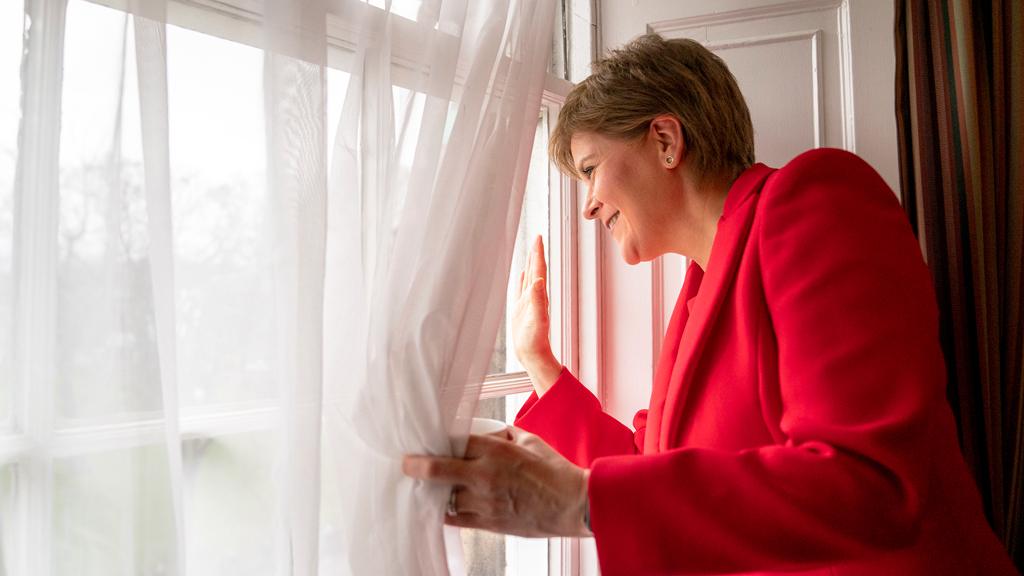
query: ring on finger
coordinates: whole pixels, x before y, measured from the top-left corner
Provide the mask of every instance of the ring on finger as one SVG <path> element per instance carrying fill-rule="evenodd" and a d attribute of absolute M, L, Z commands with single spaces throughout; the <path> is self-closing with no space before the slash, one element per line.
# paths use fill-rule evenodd
<path fill-rule="evenodd" d="M 446 511 L 446 515 L 450 517 L 454 517 L 458 515 L 458 511 L 456 507 L 456 487 L 453 486 L 451 490 L 450 495 L 447 502 Z"/>

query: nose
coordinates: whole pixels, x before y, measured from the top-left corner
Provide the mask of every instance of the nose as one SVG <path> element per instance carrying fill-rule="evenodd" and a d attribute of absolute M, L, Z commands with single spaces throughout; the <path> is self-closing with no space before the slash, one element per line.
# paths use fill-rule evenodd
<path fill-rule="evenodd" d="M 586 200 L 583 209 L 583 217 L 590 220 L 597 219 L 602 203 L 596 199 L 588 187 Z"/>

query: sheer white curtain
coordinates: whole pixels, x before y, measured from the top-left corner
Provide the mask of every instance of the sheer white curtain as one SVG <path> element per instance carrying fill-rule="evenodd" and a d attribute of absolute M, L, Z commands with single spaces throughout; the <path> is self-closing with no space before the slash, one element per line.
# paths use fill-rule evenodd
<path fill-rule="evenodd" d="M 471 384 L 483 381 L 504 308 L 505 290 L 550 47 L 553 2 L 486 1 L 424 3 L 414 27 L 396 19 L 380 20 L 380 13 L 364 5 L 349 18 L 372 36 L 358 47 L 334 146 L 330 204 L 326 327 L 327 375 L 325 456 L 338 459 L 339 476 L 326 482 L 324 491 L 337 491 L 341 516 L 356 519 L 338 539 L 338 555 L 349 558 L 352 573 L 409 574 L 446 574 L 439 526 L 448 492 L 403 479 L 396 464 L 404 453 L 448 454 L 461 451 L 478 396 Z M 403 52 L 396 38 L 415 37 L 415 51 Z M 398 70 L 387 65 L 397 55 L 405 65 Z"/>
<path fill-rule="evenodd" d="M 459 453 L 495 339 L 550 43 L 554 0 L 433 1 L 367 4 L 351 0 L 188 0 L 6 0 L 0 4 L 0 332 L 0 574 L 448 574 L 441 524 L 446 493 L 404 480 L 398 471 L 402 453 Z"/>

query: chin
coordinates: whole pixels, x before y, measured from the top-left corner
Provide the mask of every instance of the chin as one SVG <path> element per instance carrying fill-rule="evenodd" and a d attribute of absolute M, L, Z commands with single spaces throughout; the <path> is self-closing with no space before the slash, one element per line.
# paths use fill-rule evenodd
<path fill-rule="evenodd" d="M 613 237 L 617 244 L 623 261 L 628 265 L 634 265 L 653 260 L 658 254 L 651 254 L 650 251 L 636 241 L 635 237 L 627 235 L 624 237 Z"/>
<path fill-rule="evenodd" d="M 633 247 L 625 247 L 620 245 L 620 253 L 622 258 L 627 265 L 635 265 L 645 261 L 651 260 L 651 258 L 645 258 Z"/>
<path fill-rule="evenodd" d="M 652 261 L 663 253 L 653 252 L 649 250 L 644 250 L 635 245 L 630 245 L 624 246 L 620 243 L 619 247 L 621 256 L 624 262 L 628 265 L 636 265 L 644 262 L 648 262 Z"/>

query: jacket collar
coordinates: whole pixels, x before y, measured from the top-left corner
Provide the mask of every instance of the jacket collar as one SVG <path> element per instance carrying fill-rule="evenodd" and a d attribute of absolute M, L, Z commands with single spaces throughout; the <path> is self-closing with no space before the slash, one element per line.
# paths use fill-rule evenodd
<path fill-rule="evenodd" d="M 774 170 L 762 164 L 756 164 L 742 173 L 730 187 L 716 233 L 706 270 L 699 280 L 700 285 L 682 331 L 661 409 L 661 417 L 651 418 L 660 430 L 648 429 L 645 435 L 650 448 L 656 440 L 658 452 L 676 447 L 686 400 L 700 357 L 723 301 L 735 278 L 737 268 L 749 235 L 757 203 L 755 198 L 763 183 Z M 661 363 L 672 363 L 672 358 L 663 353 L 658 369 L 660 375 L 668 368 Z M 687 306 L 683 297 L 676 306 Z M 652 396 L 652 404 L 658 399 Z"/>
<path fill-rule="evenodd" d="M 731 186 L 725 201 L 721 218 L 726 219 L 740 206 L 744 204 L 752 195 L 759 192 L 765 179 L 776 170 L 761 163 L 757 163 L 741 173 Z"/>

